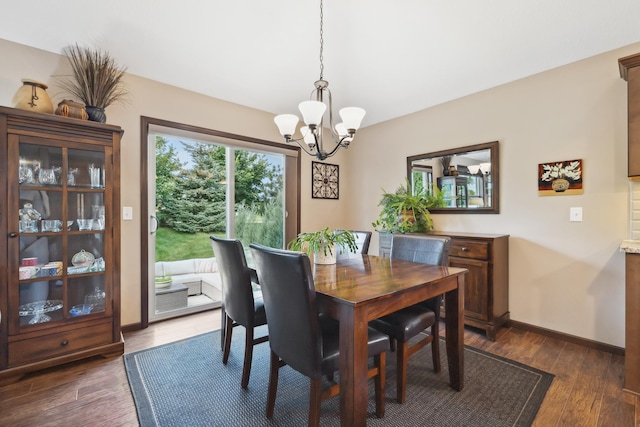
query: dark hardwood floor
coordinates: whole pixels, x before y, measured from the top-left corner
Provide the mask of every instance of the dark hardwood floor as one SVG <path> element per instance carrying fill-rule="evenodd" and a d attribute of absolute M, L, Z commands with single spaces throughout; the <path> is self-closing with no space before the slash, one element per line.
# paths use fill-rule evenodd
<path fill-rule="evenodd" d="M 636 396 L 622 391 L 624 359 L 620 356 L 513 328 L 502 329 L 495 342 L 488 341 L 481 332 L 468 328 L 465 333 L 465 344 L 530 365 L 556 375 L 536 418 L 534 426 L 604 426 L 627 427 L 640 426 L 639 402 Z M 97 357 L 92 359 L 32 373 L 15 383 L 0 387 L 0 426 L 138 426 L 137 418 L 121 356 L 108 359 Z M 219 309 L 150 325 L 148 329 L 125 334 L 125 351 L 129 353 L 214 330 L 220 327 Z"/>

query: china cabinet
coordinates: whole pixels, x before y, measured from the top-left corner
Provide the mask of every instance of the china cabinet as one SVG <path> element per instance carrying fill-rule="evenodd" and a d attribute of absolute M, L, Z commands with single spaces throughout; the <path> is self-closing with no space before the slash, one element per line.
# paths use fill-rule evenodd
<path fill-rule="evenodd" d="M 435 231 L 431 231 L 431 235 L 449 236 L 451 240 L 449 252 L 449 263 L 451 267 L 465 268 L 469 271 L 465 280 L 464 303 L 464 321 L 466 325 L 484 329 L 489 340 L 495 341 L 497 332 L 510 318 L 508 302 L 509 278 L 509 235 L 504 235 Z M 392 233 L 380 233 L 379 255 L 389 257 L 392 243 Z"/>
<path fill-rule="evenodd" d="M 120 254 L 120 197 L 119 172 L 121 128 L 71 118 L 0 107 L 0 178 L 3 186 L 0 218 L 0 382 L 11 382 L 27 372 L 95 355 L 110 355 L 124 352 L 120 326 Z"/>

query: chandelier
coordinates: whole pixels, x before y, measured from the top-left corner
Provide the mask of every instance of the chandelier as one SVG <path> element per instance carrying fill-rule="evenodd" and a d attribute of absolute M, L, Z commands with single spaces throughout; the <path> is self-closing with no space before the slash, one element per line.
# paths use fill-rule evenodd
<path fill-rule="evenodd" d="M 357 107 L 345 107 L 338 112 L 343 122 L 334 125 L 331 93 L 328 87 L 328 82 L 323 77 L 323 4 L 321 0 L 320 5 L 320 78 L 314 84 L 315 88 L 312 92 L 310 100 L 299 103 L 299 108 L 306 126 L 300 128 L 301 137 L 294 137 L 299 119 L 295 114 L 284 114 L 276 116 L 274 120 L 286 142 L 295 142 L 308 154 L 322 160 L 332 156 L 342 147 L 347 148 L 352 140 L 365 114 L 365 110 Z M 324 119 L 328 109 L 329 123 L 328 132 L 333 144 L 325 148 L 323 139 Z"/>

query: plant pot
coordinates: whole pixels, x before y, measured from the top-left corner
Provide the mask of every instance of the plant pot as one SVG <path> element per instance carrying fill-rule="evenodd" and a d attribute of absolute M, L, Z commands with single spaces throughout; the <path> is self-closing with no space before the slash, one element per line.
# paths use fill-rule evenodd
<path fill-rule="evenodd" d="M 315 264 L 322 264 L 326 265 L 331 264 L 336 264 L 337 245 L 334 245 L 330 253 L 328 249 L 325 256 L 325 251 L 322 247 L 320 251 L 314 253 L 314 260 Z"/>
<path fill-rule="evenodd" d="M 102 123 L 106 123 L 106 115 L 104 109 L 104 108 L 97 107 L 91 106 L 86 106 L 85 108 L 88 116 L 88 120 Z"/>
<path fill-rule="evenodd" d="M 552 189 L 556 192 L 562 192 L 566 191 L 569 187 L 570 185 L 569 181 L 563 178 L 559 178 L 552 181 Z"/>
<path fill-rule="evenodd" d="M 51 114 L 54 110 L 53 105 L 46 91 L 48 87 L 46 84 L 30 79 L 22 79 L 23 86 L 19 88 L 12 100 L 14 108 Z"/>

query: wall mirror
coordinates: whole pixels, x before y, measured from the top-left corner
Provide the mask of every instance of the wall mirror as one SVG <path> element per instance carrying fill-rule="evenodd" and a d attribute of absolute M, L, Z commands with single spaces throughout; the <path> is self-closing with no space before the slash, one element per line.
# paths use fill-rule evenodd
<path fill-rule="evenodd" d="M 442 192 L 445 206 L 440 208 L 429 208 L 430 213 L 486 213 L 495 214 L 499 213 L 499 146 L 498 141 L 491 142 L 407 157 L 407 176 L 413 191 L 427 191 L 433 193 L 435 187 Z"/>

